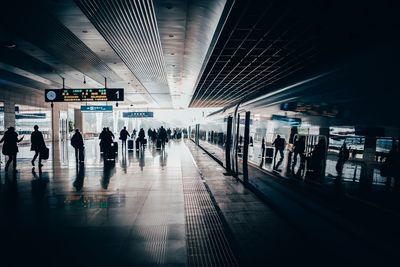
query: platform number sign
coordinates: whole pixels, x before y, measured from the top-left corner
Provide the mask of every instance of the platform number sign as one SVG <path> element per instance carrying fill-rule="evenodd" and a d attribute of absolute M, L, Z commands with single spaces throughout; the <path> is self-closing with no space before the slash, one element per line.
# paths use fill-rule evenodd
<path fill-rule="evenodd" d="M 86 88 L 80 89 L 45 89 L 45 102 L 80 102 L 103 101 L 124 101 L 124 88 L 94 88 L 90 89 Z"/>

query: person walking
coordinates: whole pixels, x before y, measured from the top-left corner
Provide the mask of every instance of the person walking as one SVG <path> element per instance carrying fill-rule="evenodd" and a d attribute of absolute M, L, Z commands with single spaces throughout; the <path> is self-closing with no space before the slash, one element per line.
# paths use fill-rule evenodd
<path fill-rule="evenodd" d="M 133 129 L 133 131 L 131 137 L 133 139 L 137 138 L 136 137 L 136 129 Z"/>
<path fill-rule="evenodd" d="M 279 151 L 280 155 L 280 161 L 282 161 L 284 157 L 284 151 L 285 143 L 285 139 L 280 137 L 280 135 L 277 135 L 276 139 L 273 141 L 272 145 L 276 147 L 275 148 L 274 161 L 275 161 L 278 151 Z"/>
<path fill-rule="evenodd" d="M 79 129 L 76 129 L 74 134 L 71 139 L 71 145 L 74 147 L 75 151 L 75 158 L 77 163 L 84 163 L 84 145 L 83 138 L 80 132 L 79 133 Z"/>
<path fill-rule="evenodd" d="M 336 170 L 338 174 L 338 177 L 341 177 L 342 175 L 343 168 L 344 164 L 349 158 L 350 153 L 348 148 L 346 146 L 346 142 L 345 144 L 344 142 L 339 151 L 338 160 L 336 166 Z"/>
<path fill-rule="evenodd" d="M 39 155 L 38 165 L 40 169 L 43 165 L 42 166 L 43 153 L 46 148 L 43 135 L 38 129 L 39 129 L 38 125 L 36 125 L 34 126 L 34 130 L 31 134 L 31 151 L 35 151 L 35 154 L 31 162 L 33 167 L 34 165 L 35 167 L 35 161 L 38 157 Z"/>
<path fill-rule="evenodd" d="M 145 133 L 143 129 L 144 128 L 141 128 L 138 134 L 139 141 L 141 145 L 142 146 L 146 145 L 144 144 L 145 140 Z"/>
<path fill-rule="evenodd" d="M 126 129 L 125 125 L 124 127 L 120 132 L 120 136 L 119 138 L 122 142 L 122 150 L 124 147 L 124 145 L 126 150 L 126 141 L 129 136 L 130 138 L 130 135 Z"/>
<path fill-rule="evenodd" d="M 22 136 L 19 140 L 18 137 L 18 133 L 15 132 L 15 128 L 11 126 L 8 129 L 4 134 L 3 138 L 0 141 L 0 143 L 4 142 L 3 149 L 2 147 L 2 152 L 3 154 L 8 156 L 8 160 L 5 166 L 5 170 L 7 173 L 9 165 L 13 162 L 13 172 L 15 173 L 17 172 L 16 167 L 17 162 L 16 160 L 18 151 L 18 147 L 17 143 L 21 142 L 23 140 L 24 136 Z"/>
<path fill-rule="evenodd" d="M 297 136 L 295 143 L 294 141 L 294 145 L 293 152 L 294 152 L 293 159 L 292 168 L 295 168 L 297 161 L 298 156 L 300 156 L 300 164 L 303 165 L 304 165 L 305 161 L 305 157 L 304 153 L 305 149 L 305 137 L 303 136 Z"/>
<path fill-rule="evenodd" d="M 166 146 L 165 145 L 165 144 L 167 137 L 167 133 L 164 127 L 162 125 L 161 128 L 159 130 L 159 136 L 161 143 L 162 147 Z"/>

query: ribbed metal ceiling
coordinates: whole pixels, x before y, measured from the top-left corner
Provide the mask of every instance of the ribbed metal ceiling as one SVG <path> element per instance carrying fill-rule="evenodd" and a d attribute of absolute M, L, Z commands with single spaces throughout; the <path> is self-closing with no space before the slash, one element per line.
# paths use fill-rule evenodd
<path fill-rule="evenodd" d="M 347 1 L 320 1 L 307 0 L 303 1 L 289 0 L 236 0 L 233 8 L 207 65 L 197 86 L 189 107 L 224 107 L 232 105 L 244 99 L 268 93 L 279 88 L 292 84 L 311 76 L 332 68 L 346 60 L 379 43 L 394 39 L 392 35 L 398 20 L 393 15 L 393 10 L 390 5 L 365 2 L 361 5 L 357 2 Z"/>
<path fill-rule="evenodd" d="M 116 1 L 109 0 L 105 1 L 97 0 L 77 0 L 75 1 L 96 28 L 103 36 L 137 78 L 148 90 L 153 96 L 160 106 L 171 107 L 172 103 L 168 84 L 164 58 L 159 35 L 152 1 L 148 0 L 137 0 L 133 1 L 115 0 Z"/>

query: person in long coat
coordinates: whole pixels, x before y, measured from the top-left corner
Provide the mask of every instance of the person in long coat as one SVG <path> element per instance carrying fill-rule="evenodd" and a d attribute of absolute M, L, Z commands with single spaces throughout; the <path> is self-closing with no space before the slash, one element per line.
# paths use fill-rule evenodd
<path fill-rule="evenodd" d="M 14 172 L 17 172 L 16 167 L 17 162 L 16 159 L 18 151 L 18 147 L 17 143 L 21 142 L 23 139 L 23 135 L 19 140 L 18 137 L 18 133 L 15 132 L 15 128 L 13 127 L 9 127 L 7 131 L 5 132 L 3 137 L 0 141 L 0 143 L 4 142 L 3 149 L 2 147 L 2 152 L 3 154 L 8 156 L 8 160 L 5 166 L 5 171 L 8 171 L 8 168 L 12 161 L 13 163 L 13 168 Z"/>

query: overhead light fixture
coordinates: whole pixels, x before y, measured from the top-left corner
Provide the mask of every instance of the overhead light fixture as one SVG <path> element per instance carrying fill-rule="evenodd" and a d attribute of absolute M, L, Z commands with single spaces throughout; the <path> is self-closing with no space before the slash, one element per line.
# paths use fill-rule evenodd
<path fill-rule="evenodd" d="M 83 33 L 88 33 L 88 31 L 86 30 L 82 30 Z"/>
<path fill-rule="evenodd" d="M 8 48 L 12 49 L 17 47 L 16 43 L 12 41 L 6 41 L 4 44 L 5 47 Z"/>
<path fill-rule="evenodd" d="M 86 84 L 85 74 L 84 77 L 83 83 Z"/>

